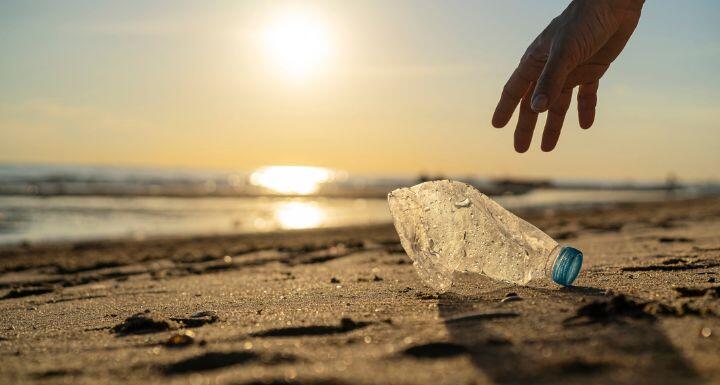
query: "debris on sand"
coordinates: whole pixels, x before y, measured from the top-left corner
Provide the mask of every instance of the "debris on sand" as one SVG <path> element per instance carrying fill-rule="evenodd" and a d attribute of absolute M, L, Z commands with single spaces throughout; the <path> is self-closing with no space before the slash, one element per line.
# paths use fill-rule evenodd
<path fill-rule="evenodd" d="M 181 327 L 198 327 L 207 324 L 213 323 L 218 321 L 219 317 L 215 311 L 205 311 L 197 312 L 187 317 L 167 317 L 149 310 L 145 310 L 144 312 L 135 314 L 127 318 L 121 323 L 112 328 L 113 332 L 124 335 L 131 334 L 145 334 L 177 329 Z"/>
<path fill-rule="evenodd" d="M 218 321 L 219 317 L 216 312 L 212 311 L 201 311 L 193 314 L 189 317 L 170 317 L 171 320 L 182 324 L 187 327 L 197 327 L 202 326 L 206 324 L 210 324 Z"/>
<path fill-rule="evenodd" d="M 123 335 L 138 334 L 145 334 L 178 329 L 180 325 L 176 322 L 170 319 L 167 319 L 159 314 L 147 310 L 142 313 L 137 313 L 125 319 L 124 321 L 112 328 L 112 331 L 117 334 Z"/>
<path fill-rule="evenodd" d="M 191 345 L 195 342 L 195 333 L 190 330 L 185 330 L 171 336 L 164 344 L 167 347 L 175 348 L 178 347 L 185 347 Z"/>
<path fill-rule="evenodd" d="M 512 302 L 517 301 L 521 301 L 522 299 L 517 293 L 513 292 L 508 292 L 502 300 L 501 298 L 501 303 Z"/>

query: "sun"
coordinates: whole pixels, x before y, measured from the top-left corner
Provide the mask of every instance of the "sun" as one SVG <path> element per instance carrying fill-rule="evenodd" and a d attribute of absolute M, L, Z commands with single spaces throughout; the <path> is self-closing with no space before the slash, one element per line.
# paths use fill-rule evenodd
<path fill-rule="evenodd" d="M 309 195 L 317 192 L 322 184 L 333 180 L 335 176 L 333 171 L 325 168 L 304 166 L 269 166 L 258 169 L 250 175 L 249 180 L 252 185 L 262 187 L 280 194 L 301 195 Z"/>
<path fill-rule="evenodd" d="M 282 74 L 298 79 L 302 79 L 321 70 L 326 65 L 331 52 L 330 35 L 327 26 L 321 18 L 312 15 L 296 12 L 280 15 L 270 22 L 263 32 L 263 45 L 272 63 Z"/>

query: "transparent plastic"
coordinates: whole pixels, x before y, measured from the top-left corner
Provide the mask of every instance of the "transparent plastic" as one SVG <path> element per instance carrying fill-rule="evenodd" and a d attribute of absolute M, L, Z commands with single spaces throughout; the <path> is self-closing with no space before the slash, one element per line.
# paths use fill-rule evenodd
<path fill-rule="evenodd" d="M 388 195 L 390 210 L 403 247 L 412 260 L 421 279 L 429 286 L 440 292 L 446 291 L 452 286 L 454 272 L 469 272 L 482 274 L 495 279 L 523 285 L 539 280 L 548 279 L 563 285 L 570 285 L 579 272 L 582 262 L 582 253 L 575 249 L 562 246 L 542 231 L 511 213 L 470 185 L 455 181 L 444 180 L 423 183 L 409 188 L 397 189 Z"/>

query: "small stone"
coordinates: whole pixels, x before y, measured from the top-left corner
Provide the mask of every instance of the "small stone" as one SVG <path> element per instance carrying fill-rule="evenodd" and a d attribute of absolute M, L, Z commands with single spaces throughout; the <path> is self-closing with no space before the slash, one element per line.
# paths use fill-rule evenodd
<path fill-rule="evenodd" d="M 140 334 L 153 333 L 168 330 L 173 330 L 178 328 L 180 326 L 173 320 L 167 319 L 161 315 L 145 311 L 145 312 L 135 314 L 127 318 L 122 322 L 111 329 L 116 333 L 121 335 L 134 334 Z"/>
<path fill-rule="evenodd" d="M 715 277 L 712 277 L 708 278 L 707 282 L 711 283 L 715 283 L 716 282 L 716 278 Z"/>
<path fill-rule="evenodd" d="M 336 284 L 341 282 L 340 281 L 338 278 L 334 277 L 332 277 L 330 281 L 330 283 Z"/>
<path fill-rule="evenodd" d="M 383 278 L 378 276 L 379 275 L 374 275 L 373 280 L 374 281 L 376 282 L 383 281 Z"/>
<path fill-rule="evenodd" d="M 501 303 L 512 302 L 517 301 L 521 301 L 522 299 L 521 297 L 517 296 L 508 296 L 510 297 L 506 297 L 501 300 Z"/>
<path fill-rule="evenodd" d="M 188 317 L 175 317 L 170 319 L 173 321 L 178 322 L 182 324 L 186 327 L 198 327 L 206 324 L 210 324 L 218 321 L 219 317 L 217 313 L 213 311 L 200 311 L 193 314 Z"/>
<path fill-rule="evenodd" d="M 191 315 L 191 317 L 196 318 L 204 317 L 208 317 L 212 318 L 216 320 L 218 319 L 216 312 L 212 311 L 200 311 Z"/>
<path fill-rule="evenodd" d="M 471 202 L 469 198 L 465 198 L 464 200 L 457 202 L 454 203 L 455 207 L 459 208 L 471 206 Z"/>
<path fill-rule="evenodd" d="M 151 277 L 156 280 L 162 279 L 166 277 L 167 276 L 167 272 L 165 271 L 154 271 L 152 272 L 151 273 Z"/>
<path fill-rule="evenodd" d="M 165 346 L 170 347 L 185 347 L 190 345 L 195 342 L 195 333 L 189 330 L 185 330 L 172 336 L 165 342 Z"/>
<path fill-rule="evenodd" d="M 703 327 L 700 332 L 700 335 L 705 338 L 707 338 L 711 336 L 712 334 L 712 329 L 708 327 Z"/>

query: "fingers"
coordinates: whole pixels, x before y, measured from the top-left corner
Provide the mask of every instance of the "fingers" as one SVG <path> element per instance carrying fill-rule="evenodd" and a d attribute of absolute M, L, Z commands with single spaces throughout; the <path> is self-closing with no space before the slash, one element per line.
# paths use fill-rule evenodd
<path fill-rule="evenodd" d="M 534 112 L 531 108 L 531 99 L 534 88 L 534 82 L 528 86 L 520 104 L 520 109 L 518 121 L 514 135 L 514 142 L 515 150 L 519 153 L 523 153 L 527 151 L 530 145 L 538 117 L 538 113 Z"/>
<path fill-rule="evenodd" d="M 504 127 L 508 123 L 512 116 L 516 107 L 528 89 L 531 83 L 539 76 L 542 66 L 538 66 L 536 61 L 530 54 L 528 58 L 524 58 L 513 73 L 504 87 L 500 99 L 493 115 L 492 122 L 494 127 L 499 128 Z"/>
<path fill-rule="evenodd" d="M 557 144 L 563 123 L 572 98 L 572 89 L 565 89 L 559 96 L 549 109 L 543 134 L 541 147 L 542 151 L 548 152 L 553 150 Z"/>
<path fill-rule="evenodd" d="M 544 112 L 553 105 L 562 92 L 567 77 L 571 70 L 575 68 L 576 64 L 572 58 L 569 46 L 564 40 L 558 39 L 554 41 L 550 50 L 548 60 L 544 68 L 537 81 L 537 85 L 532 98 L 532 109 L 537 112 Z"/>
<path fill-rule="evenodd" d="M 599 80 L 594 82 L 580 85 L 577 97 L 578 116 L 580 127 L 584 129 L 587 129 L 591 127 L 594 121 L 595 115 L 595 109 L 597 102 L 597 92 L 599 84 Z"/>
<path fill-rule="evenodd" d="M 528 88 L 528 87 L 532 80 L 522 75 L 522 63 L 513 73 L 503 89 L 500 99 L 493 115 L 492 122 L 493 126 L 497 128 L 504 127 L 508 123 L 512 116 L 516 107 Z"/>

